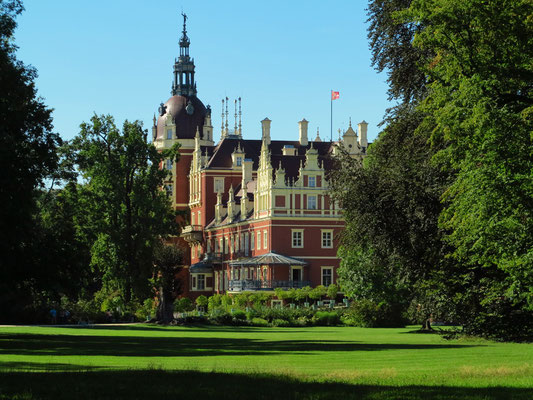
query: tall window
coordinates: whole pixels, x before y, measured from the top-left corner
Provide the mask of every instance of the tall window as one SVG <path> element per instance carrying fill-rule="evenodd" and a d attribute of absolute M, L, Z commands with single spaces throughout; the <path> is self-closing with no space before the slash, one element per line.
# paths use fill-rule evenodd
<path fill-rule="evenodd" d="M 268 247 L 268 235 L 267 230 L 264 230 L 263 233 L 263 248 L 266 250 Z"/>
<path fill-rule="evenodd" d="M 236 165 L 238 166 L 242 166 L 242 157 L 237 157 L 236 160 Z"/>
<path fill-rule="evenodd" d="M 246 233 L 244 235 L 245 256 L 248 256 L 249 252 L 249 235 L 250 234 Z"/>
<path fill-rule="evenodd" d="M 331 248 L 333 247 L 333 243 L 332 240 L 333 234 L 332 230 L 322 230 L 322 248 Z"/>
<path fill-rule="evenodd" d="M 303 248 L 303 230 L 292 230 L 292 247 L 295 248 Z"/>
<path fill-rule="evenodd" d="M 315 195 L 311 195 L 307 196 L 307 209 L 312 210 L 316 210 L 317 208 L 317 196 Z"/>
<path fill-rule="evenodd" d="M 197 277 L 197 289 L 200 290 L 204 290 L 205 288 L 205 275 L 203 274 L 198 274 Z"/>
<path fill-rule="evenodd" d="M 250 247 L 252 251 L 255 249 L 255 238 L 254 233 L 252 230 L 250 233 L 251 244 Z"/>
<path fill-rule="evenodd" d="M 322 274 L 321 281 L 322 285 L 327 287 L 333 283 L 333 267 L 322 267 Z"/>
<path fill-rule="evenodd" d="M 168 129 L 167 130 L 167 139 L 172 139 L 172 129 L 170 128 Z"/>
<path fill-rule="evenodd" d="M 167 159 L 166 162 L 166 169 L 168 170 L 172 170 L 172 161 L 171 159 Z"/>
<path fill-rule="evenodd" d="M 198 225 L 202 225 L 201 212 L 202 211 L 198 211 L 197 216 L 197 223 Z"/>
<path fill-rule="evenodd" d="M 257 233 L 257 250 L 260 250 L 261 248 L 261 233 L 259 230 Z"/>
<path fill-rule="evenodd" d="M 169 196 L 172 196 L 173 189 L 173 185 L 172 184 L 169 184 L 165 185 L 166 194 Z"/>
<path fill-rule="evenodd" d="M 224 253 L 227 254 L 228 254 L 228 248 L 229 242 L 228 244 L 229 240 L 228 237 L 225 237 L 224 240 Z"/>
<path fill-rule="evenodd" d="M 224 177 L 215 177 L 214 180 L 214 193 L 224 192 Z"/>
<path fill-rule="evenodd" d="M 309 176 L 308 179 L 308 186 L 311 187 L 316 187 L 316 177 L 314 176 Z"/>

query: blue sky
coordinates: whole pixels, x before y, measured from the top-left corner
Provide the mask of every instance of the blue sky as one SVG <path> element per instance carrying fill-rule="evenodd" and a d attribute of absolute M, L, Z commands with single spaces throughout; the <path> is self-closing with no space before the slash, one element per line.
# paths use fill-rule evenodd
<path fill-rule="evenodd" d="M 181 9 L 188 14 L 188 34 L 191 40 L 190 55 L 195 58 L 198 98 L 212 106 L 216 140 L 220 133 L 221 98 L 242 97 L 243 133 L 246 138 L 260 138 L 260 121 L 266 117 L 272 119 L 272 139 L 296 139 L 298 135 L 298 121 L 305 117 L 309 122 L 310 137 L 314 138 L 318 126 L 323 140 L 330 137 L 330 90 L 340 91 L 340 99 L 333 102 L 333 125 L 334 137 L 338 136 L 337 129 L 347 129 L 350 116 L 354 124 L 364 119 L 369 123 L 369 140 L 376 138 L 386 108 L 390 106 L 386 93 L 385 74 L 378 74 L 370 65 L 370 53 L 366 36 L 366 1 L 221 1 L 45 0 L 24 0 L 26 11 L 19 17 L 15 40 L 19 47 L 18 58 L 38 69 L 37 87 L 46 104 L 53 109 L 55 130 L 65 139 L 70 139 L 78 133 L 80 123 L 89 120 L 94 113 L 113 115 L 119 125 L 126 119 L 143 121 L 146 128 L 151 128 L 153 115 L 159 105 L 170 97 L 173 61 L 178 55 L 182 24 Z"/>

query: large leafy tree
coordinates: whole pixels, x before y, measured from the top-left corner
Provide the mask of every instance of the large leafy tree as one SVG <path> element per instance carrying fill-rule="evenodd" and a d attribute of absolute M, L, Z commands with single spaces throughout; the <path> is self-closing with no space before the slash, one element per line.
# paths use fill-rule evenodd
<path fill-rule="evenodd" d="M 73 141 L 71 146 L 76 158 L 76 163 L 86 186 L 85 200 L 86 211 L 95 240 L 91 248 L 91 264 L 101 274 L 104 293 L 113 293 L 118 296 L 127 304 L 134 299 L 141 300 L 149 296 L 151 292 L 149 280 L 152 276 L 153 250 L 160 237 L 177 232 L 175 213 L 172 209 L 166 191 L 161 189 L 169 172 L 161 166 L 165 159 L 176 160 L 178 156 L 177 145 L 162 152 L 157 151 L 153 145 L 147 142 L 147 133 L 139 122 L 125 122 L 121 132 L 116 126 L 111 116 L 94 116 L 89 123 L 82 123 L 80 133 Z"/>
<path fill-rule="evenodd" d="M 433 143 L 447 143 L 437 154 L 436 158 L 443 168 L 457 170 L 457 177 L 443 196 L 447 206 L 441 216 L 441 224 L 448 232 L 447 239 L 454 247 L 453 256 L 457 262 L 467 266 L 479 281 L 483 281 L 482 315 L 520 315 L 533 308 L 533 97 L 531 90 L 533 86 L 533 3 L 528 0 L 413 0 L 409 11 L 404 14 L 409 22 L 426 27 L 416 37 L 414 44 L 419 48 L 432 53 L 434 57 L 422 66 L 428 80 L 428 94 L 420 108 L 426 115 L 419 131 L 430 132 Z M 486 325 L 479 329 L 491 329 Z"/>
<path fill-rule="evenodd" d="M 56 169 L 58 159 L 55 150 L 60 143 L 60 137 L 53 132 L 51 112 L 38 97 L 34 82 L 37 74 L 34 68 L 25 65 L 15 57 L 17 48 L 14 43 L 13 34 L 16 27 L 15 17 L 23 11 L 22 3 L 17 0 L 0 0 L 0 167 L 2 171 L 0 178 L 0 251 L 0 308 L 5 318 L 8 311 L 19 313 L 14 304 L 20 305 L 31 298 L 31 293 L 38 289 L 40 283 L 34 278 L 34 274 L 41 270 L 39 261 L 40 251 L 35 244 L 39 241 L 35 222 L 37 190 L 42 186 L 45 178 Z"/>

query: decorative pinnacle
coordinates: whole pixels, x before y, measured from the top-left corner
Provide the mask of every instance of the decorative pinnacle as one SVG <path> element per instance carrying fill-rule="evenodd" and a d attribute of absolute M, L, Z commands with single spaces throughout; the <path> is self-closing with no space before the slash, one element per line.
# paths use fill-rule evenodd
<path fill-rule="evenodd" d="M 221 121 L 221 134 L 223 138 L 224 136 L 224 107 L 225 101 L 226 100 L 222 99 L 222 106 Z"/>
<path fill-rule="evenodd" d="M 229 114 L 228 109 L 228 105 L 229 101 L 228 97 L 225 98 L 226 102 L 225 119 L 225 127 L 226 135 L 228 132 L 228 116 Z"/>
<path fill-rule="evenodd" d="M 237 117 L 238 117 L 237 110 L 237 99 L 235 99 L 234 102 L 234 107 L 235 111 L 234 116 L 235 121 L 234 124 L 234 133 L 237 134 L 238 134 Z"/>
<path fill-rule="evenodd" d="M 241 97 L 238 98 L 239 104 L 239 120 L 238 131 L 240 136 L 242 136 L 242 130 L 241 115 L 242 117 L 241 108 Z"/>

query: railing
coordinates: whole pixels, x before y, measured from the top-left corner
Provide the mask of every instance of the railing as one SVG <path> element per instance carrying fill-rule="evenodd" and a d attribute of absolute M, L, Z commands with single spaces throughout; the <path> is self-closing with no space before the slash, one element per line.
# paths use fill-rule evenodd
<path fill-rule="evenodd" d="M 202 225 L 188 225 L 183 228 L 182 233 L 188 233 L 202 231 L 203 229 Z"/>
<path fill-rule="evenodd" d="M 309 281 L 301 281 L 279 280 L 229 280 L 229 290 L 232 291 L 260 290 L 272 290 L 276 288 L 282 288 L 286 289 L 295 288 L 300 288 L 311 285 Z"/>
<path fill-rule="evenodd" d="M 186 241 L 194 243 L 200 243 L 203 239 L 203 227 L 200 225 L 188 225 L 183 228 L 181 235 Z"/>

